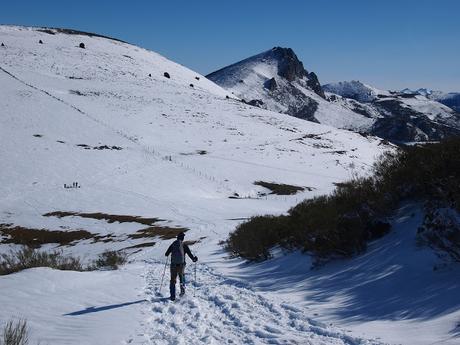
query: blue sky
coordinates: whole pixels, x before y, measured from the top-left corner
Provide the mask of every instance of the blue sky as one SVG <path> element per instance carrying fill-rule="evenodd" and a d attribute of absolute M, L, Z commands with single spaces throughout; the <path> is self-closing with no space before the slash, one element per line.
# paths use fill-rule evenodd
<path fill-rule="evenodd" d="M 303 62 L 307 70 L 317 72 L 321 83 L 355 79 L 386 89 L 426 87 L 448 91 L 460 91 L 460 0 L 388 0 L 384 1 L 338 0 L 277 0 L 232 0 L 220 1 L 216 0 L 120 1 L 93 0 L 63 1 L 23 1 L 3 1 L 0 10 L 0 24 L 11 24 L 73 28 L 113 36 L 158 52 L 173 60 L 204 74 L 276 46 L 292 47 Z"/>

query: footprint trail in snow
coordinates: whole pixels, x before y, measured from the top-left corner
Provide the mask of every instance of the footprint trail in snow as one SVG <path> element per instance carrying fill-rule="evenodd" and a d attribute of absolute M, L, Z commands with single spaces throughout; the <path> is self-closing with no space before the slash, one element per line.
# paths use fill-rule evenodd
<path fill-rule="evenodd" d="M 169 274 L 165 274 L 162 295 L 158 294 L 163 267 L 160 263 L 147 264 L 145 293 L 148 301 L 145 308 L 145 316 L 144 329 L 139 333 L 145 337 L 139 343 L 148 344 L 305 344 L 317 345 L 322 344 L 370 345 L 381 344 L 377 341 L 361 339 L 346 335 L 343 330 L 336 329 L 310 319 L 305 311 L 289 304 L 272 301 L 251 290 L 238 282 L 227 279 L 223 276 L 215 273 L 207 266 L 200 264 L 197 268 L 198 282 L 189 283 L 186 295 L 173 302 L 167 300 L 169 285 Z M 189 280 L 193 277 L 193 265 L 189 265 L 186 270 Z"/>

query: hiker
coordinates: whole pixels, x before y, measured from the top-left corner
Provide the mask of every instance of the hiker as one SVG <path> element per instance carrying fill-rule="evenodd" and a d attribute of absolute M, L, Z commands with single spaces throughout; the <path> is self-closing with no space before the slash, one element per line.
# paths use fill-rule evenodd
<path fill-rule="evenodd" d="M 180 283 L 180 296 L 185 295 L 185 271 L 186 259 L 185 254 L 187 254 L 193 262 L 197 262 L 198 258 L 192 254 L 187 244 L 183 243 L 185 234 L 182 232 L 177 235 L 177 239 L 171 244 L 165 253 L 165 257 L 171 254 L 171 261 L 170 270 L 171 274 L 170 287 L 170 298 L 173 302 L 176 296 L 175 293 L 176 279 L 179 275 Z"/>

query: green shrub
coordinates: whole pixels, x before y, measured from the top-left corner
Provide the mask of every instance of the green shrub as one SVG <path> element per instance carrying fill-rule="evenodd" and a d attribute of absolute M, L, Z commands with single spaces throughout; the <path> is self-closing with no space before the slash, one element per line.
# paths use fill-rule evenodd
<path fill-rule="evenodd" d="M 278 245 L 292 249 L 300 249 L 311 252 L 318 257 L 338 256 L 351 256 L 365 250 L 368 241 L 382 236 L 390 230 L 390 224 L 385 220 L 392 214 L 402 201 L 409 200 L 430 201 L 434 200 L 460 211 L 460 138 L 453 138 L 440 143 L 400 148 L 397 152 L 388 153 L 382 156 L 374 165 L 372 177 L 358 178 L 339 184 L 334 192 L 330 195 L 318 197 L 304 201 L 289 210 L 287 215 L 279 216 L 259 216 L 239 225 L 229 236 L 225 244 L 227 251 L 250 260 L 262 260 L 270 257 L 270 249 Z"/>
<path fill-rule="evenodd" d="M 248 222 L 242 224 L 232 233 L 230 235 L 226 243 L 228 249 L 235 254 L 240 255 L 251 260 L 262 260 L 270 257 L 269 249 L 285 239 L 288 231 L 287 226 L 287 217 L 281 216 L 277 217 L 273 216 L 260 216 L 258 217 L 254 217 Z"/>

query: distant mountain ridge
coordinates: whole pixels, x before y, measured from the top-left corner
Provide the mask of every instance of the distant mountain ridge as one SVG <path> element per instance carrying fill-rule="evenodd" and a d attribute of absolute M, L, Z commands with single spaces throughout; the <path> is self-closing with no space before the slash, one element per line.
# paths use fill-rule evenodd
<path fill-rule="evenodd" d="M 415 92 L 408 89 L 400 91 L 383 91 L 357 81 L 327 84 L 322 87 L 325 91 L 331 93 L 330 100 L 334 102 L 347 103 L 355 103 L 356 111 L 368 111 L 367 115 L 372 116 L 379 113 L 369 133 L 398 142 L 439 140 L 449 136 L 458 136 L 460 132 L 460 116 L 452 109 L 429 97 L 437 93 L 427 89 L 420 89 Z M 360 102 L 357 106 L 355 102 Z"/>
<path fill-rule="evenodd" d="M 209 79 L 240 98 L 248 104 L 294 116 L 302 119 L 362 133 L 376 135 L 394 142 L 406 142 L 439 140 L 446 137 L 460 135 L 460 117 L 455 108 L 441 103 L 429 89 L 420 89 L 415 93 L 408 89 L 397 92 L 381 90 L 356 80 L 327 84 L 322 86 L 317 75 L 313 72 L 308 72 L 291 48 L 274 47 L 272 49 L 245 59 L 206 75 Z M 444 102 L 457 104 L 457 99 L 452 97 Z"/>
<path fill-rule="evenodd" d="M 408 88 L 401 90 L 401 92 L 407 94 L 414 94 L 423 95 L 430 99 L 435 100 L 445 105 L 458 112 L 460 112 L 460 92 L 451 92 L 447 93 L 440 91 L 435 91 L 430 89 L 424 88 L 420 88 L 416 90 L 412 90 Z"/>

